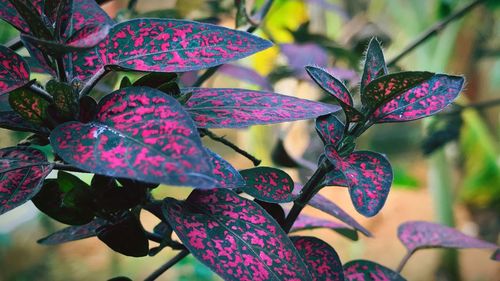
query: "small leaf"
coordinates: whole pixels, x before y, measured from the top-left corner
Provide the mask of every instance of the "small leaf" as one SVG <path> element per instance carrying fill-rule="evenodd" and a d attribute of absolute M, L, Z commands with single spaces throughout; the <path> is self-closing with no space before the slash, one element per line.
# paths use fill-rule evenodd
<path fill-rule="evenodd" d="M 427 72 L 414 71 L 412 72 L 399 72 L 385 75 L 373 80 L 365 87 L 365 91 L 361 98 L 362 104 L 372 110 L 375 110 L 397 97 L 401 95 L 408 90 L 425 82 L 431 78 L 435 73 Z"/>
<path fill-rule="evenodd" d="M 50 138 L 55 152 L 67 162 L 79 168 L 112 177 L 118 177 L 134 179 L 151 183 L 160 183 L 189 186 L 200 188 L 213 188 L 216 181 L 211 177 L 212 169 L 208 155 L 202 145 L 194 123 L 176 100 L 155 89 L 144 87 L 128 87 L 114 92 L 103 98 L 99 103 L 96 120 L 90 123 L 68 122 L 59 126 L 52 131 Z"/>
<path fill-rule="evenodd" d="M 0 45 L 0 96 L 21 87 L 25 85 L 29 82 L 29 78 L 30 72 L 28 64 L 22 57 L 13 51 L 6 47 Z"/>
<path fill-rule="evenodd" d="M 106 224 L 106 221 L 102 219 L 96 218 L 91 222 L 87 224 L 79 226 L 73 226 L 67 227 L 37 241 L 37 243 L 44 245 L 55 245 L 64 243 L 83 239 L 91 237 L 96 236 L 96 230 L 100 227 Z"/>
<path fill-rule="evenodd" d="M 342 140 L 344 132 L 345 125 L 333 114 L 321 116 L 316 119 L 316 130 L 318 134 L 322 140 L 325 145 L 330 144 L 334 146 L 334 147 L 338 147 L 339 142 Z"/>
<path fill-rule="evenodd" d="M 29 147 L 9 147 L 0 149 L 0 215 L 21 205 L 32 198 L 40 189 L 43 183 L 44 178 L 51 172 L 53 165 L 47 162 L 45 155 L 39 150 Z"/>
<path fill-rule="evenodd" d="M 46 128 L 38 126 L 32 123 L 27 121 L 20 115 L 16 112 L 11 109 L 9 102 L 9 93 L 4 95 L 0 95 L 0 127 L 12 130 L 39 133 L 47 136 L 49 132 Z"/>
<path fill-rule="evenodd" d="M 47 126 L 48 114 L 48 109 L 50 105 L 48 101 L 36 94 L 28 88 L 21 88 L 14 91 L 9 94 L 9 101 L 11 108 L 15 111 L 26 120 L 36 125 L 41 126 Z"/>
<path fill-rule="evenodd" d="M 245 186 L 245 181 L 241 174 L 228 162 L 219 155 L 212 151 L 207 148 L 206 149 L 211 161 L 213 168 L 212 174 L 214 179 L 217 181 L 219 186 L 225 188 L 234 188 L 241 187 Z"/>
<path fill-rule="evenodd" d="M 345 175 L 338 169 L 335 168 L 327 172 L 323 181 L 322 185 L 325 186 L 339 186 L 348 187 L 349 185 L 348 181 Z M 323 153 L 320 157 L 318 162 L 321 163 L 326 156 Z"/>
<path fill-rule="evenodd" d="M 163 208 L 164 216 L 169 222 L 180 239 L 194 256 L 226 280 L 312 280 L 305 264 L 300 257 L 287 235 L 268 213 L 254 202 L 240 197 L 232 191 L 225 189 L 215 189 L 211 190 L 194 190 L 184 203 L 170 198 L 165 199 Z"/>
<path fill-rule="evenodd" d="M 312 66 L 306 66 L 306 70 L 310 77 L 324 90 L 333 96 L 343 109 L 349 122 L 355 122 L 360 120 L 364 118 L 362 113 L 355 109 L 353 103 L 352 97 L 348 90 L 342 82 L 338 80 L 325 70 L 324 69 Z"/>
<path fill-rule="evenodd" d="M 333 216 L 337 218 L 348 225 L 359 231 L 368 237 L 371 237 L 372 235 L 367 229 L 362 226 L 353 218 L 349 215 L 333 202 L 324 197 L 320 194 L 317 194 L 307 203 L 311 206 Z"/>
<path fill-rule="evenodd" d="M 52 95 L 54 99 L 54 103 L 55 115 L 60 119 L 65 121 L 74 120 L 79 116 L 79 106 L 78 93 L 69 85 L 65 83 L 59 82 L 55 80 L 50 80 L 46 85 L 46 90 Z"/>
<path fill-rule="evenodd" d="M 335 250 L 329 245 L 323 241 L 315 237 L 299 236 L 295 236 L 290 238 L 294 245 L 306 263 L 312 276 L 312 281 L 344 281 L 344 275 L 341 261 Z"/>
<path fill-rule="evenodd" d="M 339 233 L 339 234 L 344 236 L 354 241 L 358 241 L 358 236 L 357 231 L 346 225 L 345 224 L 328 220 L 301 214 L 294 223 L 290 232 L 295 232 L 305 230 L 320 228 L 327 228 Z"/>
<path fill-rule="evenodd" d="M 199 128 L 242 128 L 259 124 L 268 124 L 293 121 L 297 120 L 313 118 L 333 112 L 338 111 L 338 107 L 308 100 L 273 93 L 240 89 L 222 88 L 217 89 L 201 88 L 182 89 L 185 92 L 192 92 L 192 95 L 186 104 L 186 108 Z"/>
<path fill-rule="evenodd" d="M 376 38 L 372 38 L 369 43 L 364 64 L 364 68 L 360 87 L 361 95 L 365 95 L 365 87 L 373 80 L 381 76 L 388 74 L 388 71 L 386 66 L 383 52 L 381 48 L 380 44 Z"/>
<path fill-rule="evenodd" d="M 149 249 L 149 243 L 144 230 L 138 218 L 131 214 L 116 223 L 104 225 L 96 229 L 97 237 L 109 247 L 115 251 L 128 256 L 138 257 L 147 256 Z"/>
<path fill-rule="evenodd" d="M 332 144 L 325 146 L 325 154 L 337 171 L 345 175 L 345 178 L 349 187 L 349 191 L 353 204 L 358 212 L 363 215 L 369 217 L 376 215 L 381 209 L 385 203 L 393 180 L 393 173 L 390 163 L 384 155 L 375 152 L 367 151 L 356 151 L 344 158 L 340 158 Z"/>
<path fill-rule="evenodd" d="M 275 203 L 282 203 L 294 201 L 295 197 L 292 193 L 294 187 L 294 183 L 289 175 L 280 169 L 269 167 L 256 167 L 249 169 L 240 171 L 240 172 L 247 184 L 240 188 L 241 190 L 258 199 L 266 202 Z"/>
<path fill-rule="evenodd" d="M 406 91 L 376 110 L 370 118 L 376 123 L 393 122 L 404 122 L 419 119 L 437 113 L 454 101 L 462 89 L 464 82 L 464 77 L 436 74 L 427 81 Z"/>
<path fill-rule="evenodd" d="M 449 227 L 434 223 L 422 221 L 411 221 L 401 224 L 398 228 L 398 237 L 405 246 L 409 252 L 414 252 L 420 249 L 427 248 L 477 248 L 498 249 L 498 246 L 494 244 L 480 240 L 464 234 L 455 229 Z"/>
<path fill-rule="evenodd" d="M 344 274 L 347 280 L 376 280 L 399 281 L 405 281 L 405 279 L 396 272 L 386 267 L 371 261 L 365 260 L 354 260 L 344 264 Z"/>

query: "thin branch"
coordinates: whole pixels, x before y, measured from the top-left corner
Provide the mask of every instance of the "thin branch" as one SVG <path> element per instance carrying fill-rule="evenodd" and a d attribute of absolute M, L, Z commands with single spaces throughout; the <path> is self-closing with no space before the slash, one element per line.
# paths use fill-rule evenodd
<path fill-rule="evenodd" d="M 63 58 L 64 57 L 58 56 L 56 59 L 57 73 L 60 81 L 63 82 L 67 82 L 67 78 L 64 65 Z"/>
<path fill-rule="evenodd" d="M 84 96 L 88 95 L 98 81 L 104 77 L 109 71 L 106 67 L 103 67 L 90 78 L 86 83 L 80 92 L 79 95 L 80 98 Z"/>
<path fill-rule="evenodd" d="M 248 14 L 246 9 L 244 9 L 245 11 L 245 16 L 247 20 L 251 25 L 246 31 L 251 33 L 255 31 L 262 23 L 265 17 L 268 13 L 274 1 L 275 0 L 267 0 L 262 6 L 260 10 L 256 13 L 257 19 L 255 20 L 252 16 Z"/>
<path fill-rule="evenodd" d="M 185 250 L 180 251 L 176 256 L 167 262 L 159 268 L 146 278 L 145 277 L 144 281 L 152 281 L 157 279 L 157 278 L 171 267 L 181 260 L 189 254 L 189 251 L 185 249 Z"/>
<path fill-rule="evenodd" d="M 244 150 L 240 148 L 235 144 L 229 141 L 223 136 L 219 136 L 207 129 L 200 129 L 201 133 L 207 136 L 211 139 L 215 141 L 219 142 L 229 147 L 235 151 L 236 152 L 242 155 L 248 159 L 253 162 L 254 166 L 258 166 L 261 162 L 262 161 L 258 159 Z"/>
<path fill-rule="evenodd" d="M 398 54 L 387 62 L 387 66 L 393 66 L 401 59 L 412 51 L 417 47 L 429 39 L 436 35 L 446 27 L 450 23 L 461 18 L 474 8 L 487 0 L 475 0 L 444 19 L 438 22 L 424 32 Z"/>
<path fill-rule="evenodd" d="M 408 251 L 402 259 L 398 266 L 396 270 L 396 272 L 401 273 L 402 270 L 408 261 L 411 256 L 412 256 L 413 252 L 414 251 Z"/>
<path fill-rule="evenodd" d="M 46 100 L 50 102 L 53 102 L 53 98 L 51 94 L 46 91 L 42 88 L 34 84 L 33 84 L 31 85 L 30 86 L 30 90 L 37 93 L 39 95 Z"/>
<path fill-rule="evenodd" d="M 75 172 L 84 173 L 92 173 L 75 167 L 67 164 L 55 163 L 53 163 L 53 169 L 55 170 L 59 170 Z"/>

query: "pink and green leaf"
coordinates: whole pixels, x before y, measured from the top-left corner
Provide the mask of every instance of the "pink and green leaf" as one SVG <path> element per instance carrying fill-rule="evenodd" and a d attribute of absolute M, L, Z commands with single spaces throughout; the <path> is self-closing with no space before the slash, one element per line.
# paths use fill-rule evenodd
<path fill-rule="evenodd" d="M 352 240 L 357 241 L 358 237 L 357 231 L 346 224 L 316 217 L 308 216 L 309 215 L 300 214 L 296 221 L 294 223 L 292 227 L 290 232 L 295 232 L 299 231 L 315 229 L 320 228 L 325 228 L 330 229 Z"/>
<path fill-rule="evenodd" d="M 41 0 L 30 1 L 22 0 L 0 0 L 0 18 L 1 18 L 23 33 L 32 34 L 38 37 L 46 39 L 50 38 L 52 36 L 51 32 L 42 19 L 41 13 L 43 6 L 43 1 Z"/>
<path fill-rule="evenodd" d="M 388 74 L 388 71 L 386 66 L 383 52 L 381 48 L 380 44 L 376 38 L 371 38 L 366 54 L 362 78 L 360 87 L 361 91 L 361 95 L 365 95 L 365 88 L 370 82 L 379 77 Z"/>
<path fill-rule="evenodd" d="M 313 118 L 333 112 L 338 111 L 338 106 L 331 105 L 274 93 L 241 89 L 205 88 L 190 88 L 182 91 L 193 93 L 185 105 L 187 110 L 191 115 L 198 127 L 207 128 L 242 128 L 259 124 L 268 124 L 293 121 Z"/>
<path fill-rule="evenodd" d="M 404 122 L 419 119 L 439 112 L 455 100 L 462 89 L 464 82 L 463 77 L 440 74 L 436 74 L 427 81 L 406 91 L 376 110 L 370 118 L 376 123 L 393 122 Z"/>
<path fill-rule="evenodd" d="M 79 115 L 80 105 L 79 107 L 78 93 L 74 91 L 74 88 L 70 85 L 66 83 L 55 81 L 57 80 L 50 80 L 46 85 L 46 90 L 52 95 L 54 100 L 53 105 L 55 110 L 55 114 L 63 120 L 76 120 Z"/>
<path fill-rule="evenodd" d="M 245 181 L 242 176 L 232 165 L 219 155 L 212 151 L 206 148 L 206 150 L 211 160 L 213 168 L 212 176 L 218 183 L 219 187 L 228 188 L 236 188 L 245 186 Z"/>
<path fill-rule="evenodd" d="M 20 115 L 11 108 L 9 102 L 9 93 L 4 95 L 0 95 L 0 128 L 5 128 L 11 130 L 30 132 L 36 133 L 47 134 L 48 136 L 48 129 L 36 125 L 32 123 L 27 121 Z"/>
<path fill-rule="evenodd" d="M 228 189 L 215 189 L 211 190 L 194 190 L 184 203 L 171 198 L 165 199 L 163 208 L 164 216 L 169 222 L 177 235 L 194 256 L 226 280 L 313 280 L 306 265 L 299 255 L 288 236 L 269 214 L 256 203 L 241 197 Z"/>
<path fill-rule="evenodd" d="M 36 125 L 43 126 L 47 126 L 48 114 L 48 110 L 50 103 L 46 100 L 32 91 L 28 88 L 20 88 L 9 93 L 9 101 L 11 108 L 21 116 L 25 120 Z"/>
<path fill-rule="evenodd" d="M 52 164 L 48 163 L 44 153 L 38 150 L 30 147 L 9 147 L 0 149 L 0 215 L 23 204 L 32 198 L 40 189 L 46 176 L 52 171 Z"/>
<path fill-rule="evenodd" d="M 25 85 L 29 82 L 29 78 L 30 72 L 28 64 L 22 57 L 13 51 L 6 47 L 0 45 L 0 95 L 4 94 L 19 88 Z"/>
<path fill-rule="evenodd" d="M 293 236 L 291 239 L 295 247 L 305 262 L 312 276 L 312 281 L 344 281 L 344 276 L 342 264 L 338 255 L 332 247 L 323 241 L 315 237 L 299 236 Z"/>
<path fill-rule="evenodd" d="M 257 167 L 239 171 L 246 183 L 241 189 L 244 192 L 262 201 L 273 203 L 282 203 L 294 201 L 295 197 L 293 194 L 294 183 L 290 176 L 280 169 L 269 167 Z"/>
<path fill-rule="evenodd" d="M 175 99 L 157 90 L 146 87 L 128 87 L 116 91 L 103 98 L 99 103 L 96 119 L 90 123 L 68 122 L 56 127 L 52 132 L 50 138 L 53 149 L 65 161 L 79 168 L 96 173 L 113 177 L 129 178 L 152 183 L 163 183 L 173 185 L 191 186 L 199 188 L 214 188 L 217 182 L 212 177 L 212 169 L 210 159 L 205 149 L 202 145 L 195 125 L 189 115 Z"/>
<path fill-rule="evenodd" d="M 338 147 L 339 142 L 342 140 L 344 132 L 345 126 L 335 115 L 331 114 L 327 115 L 321 116 L 316 119 L 316 130 L 318 134 L 322 140 L 325 145 L 330 144 L 334 146 L 334 147 Z"/>
<path fill-rule="evenodd" d="M 361 281 L 376 280 L 399 281 L 406 281 L 403 277 L 396 272 L 386 267 L 371 261 L 365 260 L 354 260 L 347 263 L 343 265 L 346 280 L 357 280 Z"/>
<path fill-rule="evenodd" d="M 102 219 L 96 218 L 91 222 L 87 224 L 79 226 L 73 226 L 67 227 L 56 232 L 48 236 L 37 241 L 39 244 L 46 245 L 56 245 L 64 243 L 88 238 L 96 236 L 96 230 L 100 227 L 106 224 L 106 221 Z"/>

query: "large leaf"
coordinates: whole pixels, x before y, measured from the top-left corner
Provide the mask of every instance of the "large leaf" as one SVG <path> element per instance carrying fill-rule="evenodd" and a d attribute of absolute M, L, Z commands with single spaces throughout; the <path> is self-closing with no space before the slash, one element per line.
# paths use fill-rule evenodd
<path fill-rule="evenodd" d="M 72 54 L 73 76 L 85 80 L 101 69 L 106 65 L 127 69 L 141 71 L 170 72 L 182 72 L 207 68 L 245 57 L 271 46 L 269 42 L 244 32 L 213 25 L 189 21 L 160 19 L 134 19 L 114 25 L 106 38 L 94 48 L 86 52 Z"/>
<path fill-rule="evenodd" d="M 67 227 L 37 241 L 39 243 L 45 245 L 54 245 L 83 239 L 96 236 L 96 230 L 100 227 L 106 224 L 106 221 L 102 219 L 96 218 L 91 222 L 87 224 L 79 226 L 73 226 Z"/>
<path fill-rule="evenodd" d="M 130 178 L 153 183 L 163 183 L 173 185 L 187 185 L 199 188 L 207 188 L 215 186 L 215 180 L 210 177 L 212 170 L 210 159 L 202 145 L 195 126 L 189 115 L 176 100 L 155 89 L 144 87 L 128 87 L 109 94 L 99 102 L 96 120 L 90 123 L 68 122 L 61 125 L 53 130 L 50 137 L 52 146 L 57 154 L 67 162 L 79 168 L 112 177 Z"/>
<path fill-rule="evenodd" d="M 49 102 L 29 89 L 30 88 L 19 88 L 9 94 L 9 101 L 11 108 L 15 111 L 27 121 L 39 126 L 47 126 Z"/>
<path fill-rule="evenodd" d="M 255 91 L 242 89 L 202 88 L 183 89 L 184 92 L 191 92 L 192 95 L 186 104 L 187 109 L 196 123 L 198 127 L 209 128 L 241 128 L 259 124 L 267 124 L 285 122 L 313 118 L 333 112 L 338 111 L 338 107 L 321 103 L 278 94 L 270 92 Z"/>
<path fill-rule="evenodd" d="M 24 203 L 32 198 L 41 188 L 44 178 L 49 174 L 52 169 L 52 164 L 48 163 L 44 153 L 34 148 L 26 147 L 9 147 L 0 149 L 0 215 Z"/>
<path fill-rule="evenodd" d="M 390 122 L 400 122 L 409 121 L 422 118 L 436 113 L 440 111 L 456 99 L 462 88 L 464 83 L 464 77 L 436 74 L 427 81 L 406 91 L 376 110 L 370 118 L 375 122 L 379 123 Z"/>
<path fill-rule="evenodd" d="M 312 280 L 305 264 L 300 257 L 287 235 L 265 210 L 254 202 L 243 198 L 227 189 L 216 189 L 212 190 L 194 190 L 186 201 L 182 202 L 169 198 L 164 201 L 164 215 L 180 239 L 193 255 L 226 280 Z"/>
<path fill-rule="evenodd" d="M 361 95 L 365 95 L 365 88 L 370 82 L 379 77 L 388 74 L 388 71 L 385 62 L 384 56 L 380 44 L 376 38 L 371 38 L 366 54 L 360 88 L 361 90 Z"/>
<path fill-rule="evenodd" d="M 310 216 L 302 214 L 301 213 L 294 223 L 292 227 L 290 232 L 294 232 L 303 230 L 307 230 L 319 228 L 327 228 L 332 230 L 354 241 L 358 240 L 358 236 L 357 231 L 353 229 L 345 224 L 338 222 L 333 221 Z"/>
<path fill-rule="evenodd" d="M 399 95 L 400 95 L 414 87 L 419 85 L 430 79 L 435 74 L 428 72 L 412 71 L 414 72 L 399 72 L 385 75 L 373 80 L 365 87 L 365 91 L 361 98 L 362 104 L 371 110 L 375 110 Z"/>
<path fill-rule="evenodd" d="M 334 114 L 328 114 L 330 115 L 321 116 L 316 119 L 316 130 L 318 134 L 322 140 L 325 145 L 330 144 L 334 146 L 334 147 L 338 147 L 339 142 L 342 140 L 345 126 Z"/>
<path fill-rule="evenodd" d="M 344 273 L 347 280 L 375 280 L 398 281 L 405 281 L 405 279 L 396 272 L 386 267 L 371 261 L 365 260 L 354 260 L 344 264 Z"/>
<path fill-rule="evenodd" d="M 0 95 L 7 93 L 25 85 L 29 82 L 29 67 L 27 62 L 21 56 L 17 54 L 13 51 L 6 47 L 0 45 Z"/>
<path fill-rule="evenodd" d="M 43 6 L 43 0 L 37 0 L 32 1 L 22 0 L 0 0 L 0 18 L 6 21 L 23 33 L 33 34 L 42 38 L 50 38 L 51 34 L 50 31 L 42 19 L 41 14 Z"/>
<path fill-rule="evenodd" d="M 393 173 L 390 163 L 384 155 L 370 151 L 356 151 L 344 158 L 340 157 L 332 145 L 325 146 L 325 154 L 336 170 L 340 172 L 344 175 L 348 185 L 351 199 L 357 211 L 365 216 L 370 217 L 376 215 L 381 209 L 385 203 L 393 180 Z"/>
<path fill-rule="evenodd" d="M 295 236 L 290 238 L 306 263 L 312 276 L 312 281 L 344 281 L 344 276 L 342 264 L 336 251 L 329 245 L 323 241 L 315 237 L 299 236 Z"/>
<path fill-rule="evenodd" d="M 362 226 L 353 218 L 334 203 L 321 195 L 322 194 L 317 194 L 307 203 L 311 206 L 333 216 L 337 218 L 348 225 L 359 231 L 368 237 L 371 237 L 372 235 L 367 229 Z"/>
<path fill-rule="evenodd" d="M 334 77 L 329 73 L 325 70 L 321 68 L 313 66 L 306 66 L 306 70 L 309 75 L 320 87 L 333 96 L 342 107 L 349 121 L 358 121 L 364 117 L 359 111 L 354 108 L 353 101 L 351 95 L 343 83 Z"/>
<path fill-rule="evenodd" d="M 400 225 L 398 229 L 398 237 L 405 246 L 409 252 L 413 252 L 419 249 L 428 248 L 480 248 L 495 249 L 499 248 L 497 245 L 477 239 L 464 234 L 452 228 L 431 222 L 419 221 L 409 221 Z"/>
<path fill-rule="evenodd" d="M 220 187 L 229 188 L 233 188 L 242 187 L 245 185 L 245 181 L 241 174 L 228 162 L 219 155 L 212 151 L 206 148 L 207 153 L 208 153 L 212 163 L 213 167 L 212 176 L 217 182 Z"/>
<path fill-rule="evenodd" d="M 292 201 L 296 198 L 292 193 L 294 186 L 293 181 L 289 175 L 280 169 L 269 167 L 257 167 L 240 171 L 246 183 L 241 189 L 241 190 L 262 201 L 273 203 L 283 203 Z"/>
<path fill-rule="evenodd" d="M 0 95 L 0 127 L 12 130 L 48 134 L 48 130 L 46 128 L 38 126 L 32 123 L 27 121 L 20 115 L 11 108 L 9 102 L 9 93 L 4 95 Z"/>

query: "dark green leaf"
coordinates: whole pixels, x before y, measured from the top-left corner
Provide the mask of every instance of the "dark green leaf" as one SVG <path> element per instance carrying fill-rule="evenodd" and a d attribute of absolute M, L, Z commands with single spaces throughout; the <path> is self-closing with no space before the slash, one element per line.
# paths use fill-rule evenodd
<path fill-rule="evenodd" d="M 294 201 L 295 197 L 292 193 L 294 187 L 294 183 L 290 176 L 282 170 L 270 167 L 256 167 L 250 169 L 239 171 L 246 183 L 241 189 L 241 190 L 258 199 L 266 202 L 275 203 L 281 203 Z"/>
<path fill-rule="evenodd" d="M 48 108 L 50 104 L 49 102 L 27 88 L 20 88 L 10 93 L 9 98 L 10 107 L 26 120 L 34 124 L 41 126 L 46 126 L 48 118 Z"/>
<path fill-rule="evenodd" d="M 129 214 L 117 223 L 105 225 L 96 230 L 98 238 L 108 246 L 115 251 L 128 256 L 139 257 L 146 256 L 149 251 L 149 244 L 144 230 L 138 218 L 131 214 Z"/>
<path fill-rule="evenodd" d="M 78 93 L 74 90 L 72 86 L 65 83 L 59 82 L 55 80 L 50 80 L 46 85 L 46 90 L 53 96 L 54 100 L 53 106 L 54 106 L 56 118 L 57 116 L 59 120 L 67 121 L 76 120 L 79 115 Z"/>

